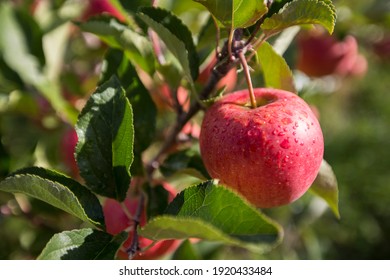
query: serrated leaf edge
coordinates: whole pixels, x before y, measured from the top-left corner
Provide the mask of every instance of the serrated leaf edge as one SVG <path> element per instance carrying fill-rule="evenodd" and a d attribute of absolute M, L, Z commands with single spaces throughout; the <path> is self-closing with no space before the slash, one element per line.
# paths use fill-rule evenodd
<path fill-rule="evenodd" d="M 139 234 L 145 237 L 156 241 L 163 240 L 156 237 L 162 231 L 156 231 L 153 236 L 151 235 L 144 235 L 142 234 L 145 229 L 149 223 L 157 222 L 160 220 L 165 221 L 165 219 L 173 219 L 178 222 L 189 222 L 197 224 L 200 226 L 205 226 L 212 232 L 218 237 L 214 239 L 205 239 L 205 240 L 221 242 L 235 246 L 245 248 L 251 251 L 258 253 L 265 253 L 270 251 L 276 247 L 281 243 L 283 235 L 281 228 L 279 225 L 276 226 L 280 234 L 276 233 L 277 239 L 272 243 L 260 243 L 244 242 L 233 236 L 220 230 L 213 225 L 200 218 L 189 217 L 178 217 L 171 215 L 161 215 L 150 220 L 143 228 L 139 229 Z M 202 238 L 203 236 L 201 235 L 194 235 L 185 237 Z"/>
<path fill-rule="evenodd" d="M 331 13 L 332 19 L 332 28 L 330 29 L 324 26 L 325 29 L 331 34 L 333 33 L 336 20 L 337 17 L 335 8 L 333 4 L 329 1 L 327 0 L 294 0 L 290 2 L 289 2 L 282 7 L 277 13 L 273 14 L 270 18 L 266 18 L 261 26 L 267 35 L 269 37 L 279 32 L 281 30 L 277 29 L 270 29 L 267 33 L 267 29 L 264 29 L 264 26 L 269 22 L 274 20 L 279 16 L 280 16 L 288 9 L 292 6 L 300 2 L 307 2 L 312 3 L 314 2 L 318 4 L 328 8 L 328 9 Z M 293 23 L 285 26 L 281 29 L 284 29 L 288 27 L 296 25 L 309 24 L 318 24 L 322 25 L 321 22 L 316 22 L 312 20 L 314 19 L 308 19 L 303 22 L 295 23 Z"/>
<path fill-rule="evenodd" d="M 182 65 L 184 73 L 184 74 L 192 86 L 194 83 L 194 81 L 191 69 L 191 61 L 189 55 L 188 47 L 185 42 L 184 42 L 173 33 L 168 28 L 156 21 L 147 14 L 143 13 L 141 9 L 137 14 L 137 15 L 141 15 L 141 20 L 145 21 L 142 17 L 142 16 L 146 17 L 150 20 L 157 24 L 158 24 L 167 32 L 177 40 L 182 46 L 186 53 L 186 58 L 185 65 Z M 167 10 L 159 8 L 154 8 L 157 10 L 161 10 L 168 13 L 171 16 L 175 18 L 181 23 L 183 27 L 188 29 L 186 25 L 182 22 L 183 21 L 171 12 Z M 196 53 L 196 49 L 194 45 L 193 46 L 193 42 L 191 48 L 193 48 L 192 52 Z M 179 58 L 175 56 L 179 61 L 181 63 Z M 149 26 L 150 28 L 154 29 L 153 27 Z"/>
<path fill-rule="evenodd" d="M 35 174 L 27 174 L 23 173 L 25 174 L 16 174 L 12 175 L 12 174 L 6 178 L 1 182 L 0 181 L 0 185 L 4 182 L 5 182 L 14 178 L 20 178 L 24 176 L 27 177 L 33 177 L 50 183 L 54 185 L 59 185 L 68 191 L 75 200 L 77 204 L 82 210 L 82 212 L 87 219 L 84 221 L 88 221 L 97 226 L 102 226 L 102 225 L 99 221 L 95 221 L 90 218 L 85 211 L 84 208 L 79 201 L 76 195 L 66 186 L 60 183 L 40 176 Z M 29 193 L 18 190 L 14 192 L 10 191 L 7 190 L 6 192 L 18 193 L 22 193 L 31 197 L 35 198 L 64 211 L 80 219 L 82 218 L 77 215 L 77 214 L 67 207 L 61 208 L 46 201 L 36 196 Z M 61 203 L 58 204 L 64 205 L 61 200 L 49 193 L 52 198 L 57 201 Z M 85 190 L 89 191 L 88 189 Z"/>

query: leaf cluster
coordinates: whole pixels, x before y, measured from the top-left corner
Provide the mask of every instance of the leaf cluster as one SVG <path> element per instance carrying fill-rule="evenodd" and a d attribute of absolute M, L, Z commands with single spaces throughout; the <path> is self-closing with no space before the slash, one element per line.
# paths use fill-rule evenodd
<path fill-rule="evenodd" d="M 131 192 L 148 192 L 140 186 L 133 190 L 132 183 L 140 178 L 152 189 L 157 172 L 166 180 L 180 173 L 196 178 L 197 183 L 182 190 L 166 208 L 153 212 L 145 226 L 138 231 L 141 236 L 154 240 L 197 238 L 243 248 L 258 253 L 266 252 L 279 244 L 283 236 L 282 228 L 239 195 L 212 181 L 204 168 L 198 151 L 187 146 L 196 146 L 196 141 L 187 135 L 183 145 L 179 142 L 180 131 L 201 110 L 201 100 L 216 96 L 214 87 L 227 71 L 237 66 L 237 61 L 229 59 L 230 47 L 236 52 L 245 52 L 250 62 L 254 55 L 264 78 L 264 86 L 284 89 L 296 92 L 292 73 L 283 57 L 267 40 L 293 26 L 320 24 L 331 33 L 335 23 L 335 9 L 330 0 L 307 0 L 277 1 L 272 5 L 266 1 L 253 0 L 249 1 L 195 0 L 194 5 L 203 5 L 216 23 L 215 31 L 225 40 L 207 85 L 202 85 L 198 80 L 202 59 L 221 46 L 209 44 L 205 55 L 200 47 L 203 41 L 209 41 L 208 32 L 214 28 L 207 22 L 196 35 L 172 12 L 166 9 L 147 6 L 145 1 L 137 1 L 130 6 L 127 1 L 115 1 L 117 7 L 126 14 L 128 22 L 121 22 L 111 16 L 94 17 L 82 22 L 74 22 L 81 31 L 94 34 L 107 46 L 98 85 L 79 113 L 62 96 L 58 85 L 45 70 L 46 62 L 42 42 L 42 31 L 32 18 L 8 4 L 0 4 L 0 81 L 7 81 L 0 87 L 1 91 L 34 89 L 45 98 L 65 121 L 75 127 L 78 138 L 75 155 L 81 180 L 70 177 L 54 170 L 37 167 L 24 168 L 9 175 L 0 183 L 0 191 L 23 194 L 41 200 L 90 224 L 91 228 L 76 229 L 55 234 L 40 255 L 38 259 L 109 259 L 114 257 L 128 235 L 124 232 L 114 236 L 106 232 L 101 201 L 110 197 L 122 203 Z M 179 88 L 184 87 L 188 92 L 189 110 L 178 105 L 167 123 L 174 123 L 160 146 L 156 139 L 166 122 L 160 123 L 160 113 L 152 93 L 156 77 L 167 85 L 174 104 L 180 105 L 177 94 Z M 312 189 L 314 193 L 325 199 L 338 217 L 337 181 L 326 161 Z M 154 210 L 153 199 L 148 199 L 146 208 Z M 156 156 L 151 155 L 155 144 L 160 149 Z M 158 37 L 158 41 L 150 36 L 151 30 Z M 31 35 L 35 41 L 29 41 Z"/>

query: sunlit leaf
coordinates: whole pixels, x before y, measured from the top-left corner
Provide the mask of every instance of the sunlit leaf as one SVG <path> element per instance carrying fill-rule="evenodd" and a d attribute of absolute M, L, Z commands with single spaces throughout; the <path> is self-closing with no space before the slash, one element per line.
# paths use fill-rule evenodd
<path fill-rule="evenodd" d="M 186 189 L 178 195 L 168 207 L 164 215 L 152 219 L 145 227 L 140 230 L 140 234 L 148 238 L 155 240 L 169 239 L 173 238 L 178 239 L 184 239 L 193 237 L 213 241 L 217 241 L 232 245 L 239 246 L 257 252 L 263 252 L 272 248 L 278 244 L 282 237 L 282 230 L 280 226 L 265 216 L 258 210 L 254 208 L 240 197 L 233 192 L 222 186 L 215 185 L 211 180 L 198 185 L 190 187 Z"/>
<path fill-rule="evenodd" d="M 195 81 L 198 75 L 199 63 L 197 53 L 193 42 L 192 35 L 188 28 L 184 25 L 180 19 L 168 11 L 158 8 L 142 8 L 138 14 L 138 15 L 148 26 L 154 30 L 170 51 L 176 58 L 179 62 L 188 81 L 192 83 Z"/>
<path fill-rule="evenodd" d="M 310 189 L 311 192 L 320 197 L 324 199 L 328 204 L 337 218 L 340 218 L 338 203 L 339 197 L 338 185 L 336 177 L 330 165 L 329 165 L 324 159 L 321 164 L 320 170 L 313 184 Z"/>
<path fill-rule="evenodd" d="M 290 69 L 284 58 L 275 52 L 273 48 L 268 42 L 264 42 L 258 49 L 257 52 L 258 58 L 263 70 L 263 74 L 265 82 L 266 87 L 268 87 L 286 90 L 292 92 L 296 92 L 292 71 Z"/>
<path fill-rule="evenodd" d="M 21 27 L 24 22 L 33 20 L 29 18 L 18 16 L 10 4 L 2 3 L 0 5 L 0 53 L 2 56 L 2 61 L 7 65 L 0 68 L 6 69 L 5 67 L 10 68 L 13 72 L 12 76 L 14 81 L 22 80 L 24 84 L 35 88 L 48 100 L 55 110 L 67 119 L 69 123 L 74 124 L 77 118 L 77 111 L 62 97 L 60 87 L 45 75 L 42 65 L 44 61 L 42 50 L 41 34 L 36 35 L 36 29 L 32 25 L 30 29 Z M 33 41 L 31 38 L 35 33 L 36 36 Z M 31 42 L 40 46 L 33 46 Z"/>
<path fill-rule="evenodd" d="M 126 96 L 122 87 L 117 78 L 114 75 L 111 79 L 96 89 L 81 112 L 79 119 L 76 125 L 76 130 L 78 137 L 78 142 L 76 148 L 76 158 L 80 173 L 87 185 L 93 192 L 122 201 L 125 199 L 126 193 L 129 187 L 131 177 L 130 172 L 130 167 L 133 161 L 133 148 L 134 138 L 133 115 L 132 108 Z"/>
<path fill-rule="evenodd" d="M 334 29 L 336 18 L 335 8 L 330 0 L 296 0 L 287 3 L 279 12 L 274 14 L 270 17 L 265 19 L 265 20 L 261 26 L 262 30 L 269 36 L 277 33 L 290 26 L 308 24 L 320 24 L 330 33 L 332 33 Z"/>
<path fill-rule="evenodd" d="M 243 28 L 248 27 L 252 25 L 258 21 L 268 10 L 263 0 L 193 0 L 205 6 L 216 19 L 225 27 L 230 29 Z"/>
<path fill-rule="evenodd" d="M 95 17 L 86 22 L 80 23 L 78 24 L 83 31 L 92 33 L 98 36 L 103 41 L 113 48 L 119 49 L 125 52 L 127 57 L 136 65 L 137 65 L 150 74 L 154 71 L 154 57 L 151 42 L 144 36 L 136 32 L 126 25 L 115 20 L 117 19 L 105 17 Z"/>
<path fill-rule="evenodd" d="M 110 260 L 114 259 L 118 250 L 127 237 L 127 233 L 124 233 L 114 236 L 104 232 L 86 228 L 69 231 L 65 231 L 54 235 L 49 241 L 41 253 L 38 257 L 38 260 Z"/>
<path fill-rule="evenodd" d="M 96 196 L 89 191 L 86 187 L 66 176 L 55 171 L 45 169 L 36 167 L 31 167 L 13 173 L 4 180 L 0 182 L 0 190 L 13 193 L 22 193 L 43 201 L 53 206 L 63 210 L 83 220 L 102 227 L 104 226 L 104 221 L 103 212 L 99 201 Z"/>

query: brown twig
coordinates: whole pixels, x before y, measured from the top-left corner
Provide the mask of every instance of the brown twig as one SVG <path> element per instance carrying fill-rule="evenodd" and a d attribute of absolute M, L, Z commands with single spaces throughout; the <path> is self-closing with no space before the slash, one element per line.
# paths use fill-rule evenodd
<path fill-rule="evenodd" d="M 203 89 L 199 94 L 199 100 L 203 100 L 211 97 L 215 87 L 219 80 L 225 76 L 232 68 L 238 64 L 237 53 L 241 52 L 244 46 L 241 40 L 243 33 L 241 29 L 236 29 L 233 38 L 232 46 L 233 56 L 237 58 L 232 60 L 229 55 L 228 47 L 229 43 L 225 42 L 217 61 L 216 65 L 213 70 L 207 83 Z M 191 106 L 189 110 L 178 115 L 176 122 L 169 132 L 168 135 L 159 150 L 146 166 L 146 172 L 148 177 L 151 178 L 153 173 L 159 166 L 164 155 L 176 142 L 177 136 L 183 128 L 186 123 L 202 109 L 202 104 L 199 102 L 194 102 Z"/>
<path fill-rule="evenodd" d="M 143 192 L 141 191 L 139 195 L 139 200 L 136 213 L 135 214 L 133 218 L 133 222 L 134 222 L 132 234 L 133 235 L 132 242 L 130 246 L 126 251 L 129 257 L 129 259 L 133 259 L 136 254 L 136 253 L 140 251 L 139 240 L 138 234 L 137 230 L 140 224 L 141 216 L 144 210 L 145 200 L 145 198 Z"/>

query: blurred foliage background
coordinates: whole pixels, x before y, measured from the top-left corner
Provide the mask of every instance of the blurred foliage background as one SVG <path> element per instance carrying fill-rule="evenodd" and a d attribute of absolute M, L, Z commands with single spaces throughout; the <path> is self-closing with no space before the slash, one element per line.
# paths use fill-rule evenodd
<path fill-rule="evenodd" d="M 300 86 L 302 96 L 311 104 L 317 108 L 325 139 L 325 158 L 332 167 L 337 176 L 340 194 L 339 204 L 341 219 L 337 220 L 322 200 L 309 193 L 291 205 L 264 211 L 269 216 L 283 225 L 285 232 L 284 242 L 267 255 L 254 255 L 242 250 L 203 243 L 196 246 L 204 253 L 202 258 L 238 259 L 388 259 L 390 255 L 390 184 L 390 94 L 390 2 L 386 0 L 335 0 L 338 16 L 334 37 L 343 37 L 348 34 L 355 36 L 359 44 L 359 51 L 367 58 L 368 70 L 363 77 L 329 77 L 310 79 L 296 71 L 296 79 Z M 77 173 L 68 162 L 70 152 L 67 146 L 72 128 L 72 121 L 97 83 L 103 55 L 106 49 L 105 45 L 91 34 L 83 33 L 70 20 L 81 19 L 88 1 L 43 1 L 43 5 L 36 6 L 38 1 L 11 1 L 17 20 L 30 36 L 21 47 L 16 33 L 6 27 L 6 11 L 2 10 L 0 31 L 0 180 L 13 171 L 26 166 L 37 165 L 57 169 L 77 178 Z M 15 196 L 0 192 L 0 259 L 32 259 L 36 257 L 53 234 L 63 230 L 84 227 L 80 221 L 42 202 L 20 195 Z M 204 22 L 205 14 L 199 12 L 199 5 L 189 0 L 183 1 L 164 0 L 159 2 L 183 19 L 194 33 L 199 32 L 199 22 Z M 39 85 L 28 79 L 30 67 L 50 78 L 50 85 L 59 96 L 49 102 Z M 19 72 L 9 66 L 6 57 L 11 45 L 15 53 L 26 47 L 34 57 L 13 57 L 22 64 Z M 291 68 L 295 70 L 298 45 L 294 40 L 284 55 Z"/>

